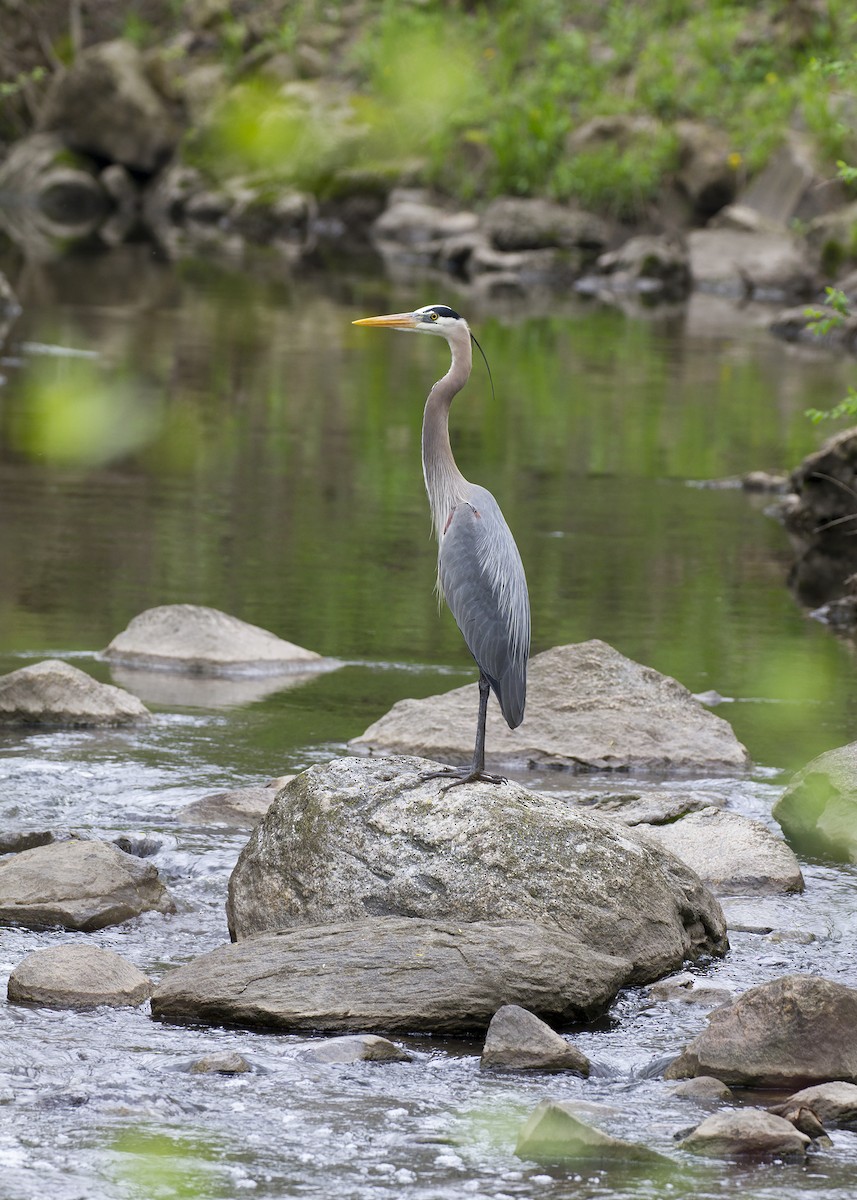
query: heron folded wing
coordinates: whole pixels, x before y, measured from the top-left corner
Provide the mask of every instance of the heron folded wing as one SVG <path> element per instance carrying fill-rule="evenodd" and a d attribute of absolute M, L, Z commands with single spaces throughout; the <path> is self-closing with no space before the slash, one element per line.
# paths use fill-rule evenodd
<path fill-rule="evenodd" d="M 526 579 L 517 546 L 496 502 L 488 491 L 474 486 L 469 501 L 456 506 L 440 540 L 438 570 L 442 591 L 473 657 L 492 685 L 507 723 L 514 729 L 523 718 L 526 689 L 526 669 L 530 636 L 530 616 Z"/>

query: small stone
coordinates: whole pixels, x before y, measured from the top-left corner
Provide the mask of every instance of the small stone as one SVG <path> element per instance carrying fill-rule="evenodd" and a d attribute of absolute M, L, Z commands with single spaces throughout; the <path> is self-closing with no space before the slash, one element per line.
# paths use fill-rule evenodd
<path fill-rule="evenodd" d="M 668 1163 L 667 1159 L 645 1146 L 617 1139 L 581 1121 L 575 1114 L 574 1105 L 570 1103 L 545 1100 L 535 1109 L 519 1132 L 515 1152 L 518 1157 L 539 1162 L 554 1162 L 568 1160 L 582 1160 L 595 1165 L 606 1166 L 613 1162 Z"/>
<path fill-rule="evenodd" d="M 760 1109 L 747 1108 L 717 1113 L 707 1118 L 681 1141 L 682 1148 L 697 1153 L 728 1159 L 757 1158 L 778 1158 L 803 1159 L 811 1139 L 796 1129 L 789 1121 Z"/>
<path fill-rule="evenodd" d="M 236 1052 L 225 1052 L 207 1055 L 192 1062 L 188 1069 L 191 1074 L 211 1074 L 234 1075 L 252 1072 L 252 1067 L 244 1057 Z"/>
<path fill-rule="evenodd" d="M 14 968 L 9 978 L 7 995 L 10 1002 L 34 1004 L 47 1007 L 85 1009 L 103 1005 L 113 1007 L 135 1007 L 147 1000 L 152 991 L 152 982 L 135 967 L 116 954 L 92 945 L 70 944 L 35 951 Z"/>
<path fill-rule="evenodd" d="M 299 1051 L 299 1057 L 316 1063 L 347 1064 L 363 1061 L 382 1062 L 412 1062 L 412 1055 L 386 1038 L 374 1035 L 361 1034 L 331 1038 L 302 1047 Z"/>
<path fill-rule="evenodd" d="M 26 850 L 0 862 L 0 923 L 39 929 L 56 926 L 83 931 L 90 931 L 121 923 L 149 910 L 174 913 L 175 906 L 154 865 L 127 854 L 109 843 L 87 840 L 69 840 Z"/>
<path fill-rule="evenodd" d="M 497 1010 L 489 1025 L 480 1062 L 482 1069 L 572 1071 L 588 1077 L 590 1067 L 589 1059 L 531 1012 L 521 1006 L 509 1004 Z"/>
<path fill-rule="evenodd" d="M 39 830 L 23 831 L 0 832 L 0 855 L 15 853 L 52 843 L 58 839 L 54 832 L 49 830 Z"/>
<path fill-rule="evenodd" d="M 704 1101 L 723 1101 L 731 1099 L 733 1094 L 730 1088 L 720 1080 L 712 1076 L 700 1076 L 681 1082 L 671 1089 L 672 1095 Z"/>
<path fill-rule="evenodd" d="M 0 725 L 56 725 L 74 727 L 120 726 L 150 720 L 150 714 L 140 700 L 119 688 L 98 682 L 77 668 L 58 660 L 45 660 L 31 666 L 24 667 L 0 677 Z"/>
<path fill-rule="evenodd" d="M 329 669 L 333 664 L 316 653 L 282 639 L 270 632 L 215 609 L 199 605 L 179 604 L 161 606 L 147 610 L 133 619 L 125 630 L 114 638 L 103 653 L 105 658 L 128 666 L 148 668 L 155 667 L 198 674 L 271 674 L 296 670 Z"/>
<path fill-rule="evenodd" d="M 793 1126 L 812 1140 L 816 1140 L 827 1137 L 826 1131 L 817 1116 L 810 1107 L 794 1101 L 788 1101 L 782 1104 L 769 1107 L 768 1111 L 790 1122 Z"/>
<path fill-rule="evenodd" d="M 646 834 L 686 863 L 715 894 L 803 892 L 804 882 L 796 856 L 785 842 L 770 832 L 762 823 L 732 812 L 724 812 L 712 806 L 690 814 L 671 824 L 647 827 Z"/>
<path fill-rule="evenodd" d="M 824 1126 L 857 1130 L 857 1084 L 836 1081 L 802 1089 L 789 1097 L 789 1104 L 809 1107 Z"/>

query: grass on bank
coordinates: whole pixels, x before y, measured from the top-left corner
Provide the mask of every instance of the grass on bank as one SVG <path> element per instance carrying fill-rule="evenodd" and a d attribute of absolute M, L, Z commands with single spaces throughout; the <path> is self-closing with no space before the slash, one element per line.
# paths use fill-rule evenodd
<path fill-rule="evenodd" d="M 469 201 L 505 194 L 543 195 L 630 217 L 652 200 L 678 165 L 677 121 L 699 120 L 726 133 L 736 169 L 752 174 L 765 163 L 790 128 L 806 129 L 827 161 L 857 158 L 854 111 L 857 79 L 857 14 L 846 0 L 793 0 L 787 3 L 741 3 L 736 0 L 656 0 L 642 4 L 610 0 L 596 7 L 582 2 L 500 0 L 479 5 L 457 0 L 366 0 L 355 19 L 355 4 L 309 0 L 270 6 L 271 25 L 254 52 L 263 64 L 265 52 L 293 54 L 305 43 L 324 46 L 332 74 L 358 90 L 348 118 L 284 97 L 278 85 L 266 87 L 247 73 L 247 46 L 253 42 L 245 5 L 235 0 L 216 28 L 221 55 L 237 84 L 217 118 L 194 143 L 190 153 L 208 169 L 233 169 L 246 150 L 246 168 L 257 175 L 288 177 L 290 182 L 324 192 L 343 168 L 391 169 L 400 163 L 418 163 L 421 178 Z M 625 146 L 597 145 L 569 154 L 568 138 L 591 118 L 612 115 L 649 118 L 650 128 L 638 130 Z M 269 133 L 250 132 L 253 122 Z"/>

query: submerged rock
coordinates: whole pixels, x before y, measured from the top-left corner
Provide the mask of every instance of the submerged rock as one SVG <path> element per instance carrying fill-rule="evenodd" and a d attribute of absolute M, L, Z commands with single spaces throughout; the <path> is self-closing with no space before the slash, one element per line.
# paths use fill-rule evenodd
<path fill-rule="evenodd" d="M 210 1074 L 233 1075 L 248 1073 L 252 1071 L 252 1066 L 244 1057 L 236 1052 L 212 1053 L 193 1061 L 188 1068 L 190 1074 Z"/>
<path fill-rule="evenodd" d="M 573 1104 L 545 1099 L 535 1109 L 519 1132 L 515 1152 L 518 1157 L 539 1162 L 555 1162 L 580 1159 L 590 1165 L 608 1166 L 612 1163 L 668 1164 L 670 1160 L 645 1146 L 615 1138 L 582 1121 L 576 1116 Z"/>
<path fill-rule="evenodd" d="M 156 667 L 196 674 L 270 674 L 295 670 L 329 669 L 333 663 L 316 653 L 279 638 L 270 632 L 212 608 L 186 604 L 176 604 L 156 607 L 145 611 L 133 619 L 125 630 L 114 638 L 103 653 L 108 660 L 128 666 Z"/>
<path fill-rule="evenodd" d="M 179 811 L 178 818 L 182 824 L 201 825 L 221 824 L 234 828 L 251 829 L 261 820 L 276 797 L 277 791 L 270 787 L 249 787 L 226 792 L 210 794 L 188 804 Z"/>
<path fill-rule="evenodd" d="M 364 1061 L 381 1062 L 412 1062 L 412 1055 L 386 1038 L 369 1034 L 361 1034 L 325 1039 L 310 1043 L 299 1049 L 298 1057 L 317 1063 L 346 1064 Z"/>
<path fill-rule="evenodd" d="M 791 844 L 804 854 L 827 857 L 844 862 L 857 862 L 857 741 L 824 753 L 813 760 L 796 775 L 774 806 L 772 812 Z"/>
<path fill-rule="evenodd" d="M 59 660 L 47 660 L 19 669 L 0 678 L 0 725 L 56 725 L 78 727 L 118 726 L 148 721 L 151 715 L 140 700 L 119 688 L 98 682 L 79 669 Z"/>
<path fill-rule="evenodd" d="M 163 99 L 153 88 L 146 74 L 144 62 L 139 50 L 129 41 L 116 40 L 93 45 L 79 54 L 73 64 L 54 78 L 38 116 L 39 129 L 59 132 L 68 146 L 106 161 L 120 163 L 134 170 L 150 173 L 163 163 L 178 143 L 180 131 Z"/>
<path fill-rule="evenodd" d="M 601 1013 L 620 987 L 629 964 L 582 946 L 575 936 L 528 921 L 445 922 L 401 917 L 373 917 L 344 922 L 305 925 L 228 944 L 167 974 L 152 996 L 152 1015 L 167 1020 L 298 1030 L 461 1033 L 483 1031 L 498 1008 L 505 1002 L 520 1003 L 558 1022 L 568 1023 Z"/>
<path fill-rule="evenodd" d="M 506 1004 L 495 1013 L 489 1025 L 479 1065 L 484 1069 L 521 1070 L 573 1071 L 587 1077 L 590 1069 L 589 1059 L 532 1013 L 518 1005 Z"/>
<path fill-rule="evenodd" d="M 73 944 L 46 948 L 32 953 L 14 968 L 9 978 L 7 992 L 10 1002 L 29 1003 L 48 1007 L 83 1009 L 101 1006 L 120 1007 L 135 1007 L 147 1000 L 152 990 L 152 982 L 136 968 L 117 954 L 93 945 Z"/>
<path fill-rule="evenodd" d="M 679 1083 L 670 1090 L 672 1095 L 704 1102 L 719 1101 L 725 1101 L 731 1099 L 733 1095 L 732 1091 L 725 1083 L 711 1076 L 699 1076 Z"/>
<path fill-rule="evenodd" d="M 750 893 L 802 892 L 804 888 L 804 880 L 797 860 L 792 850 L 761 823 L 738 814 L 709 807 L 670 823 L 646 828 L 646 834 L 686 863 L 716 895 L 730 895 Z"/>
<path fill-rule="evenodd" d="M 83 931 L 96 930 L 128 920 L 145 911 L 174 912 L 175 907 L 154 866 L 128 854 L 105 842 L 70 840 L 23 851 L 0 863 L 0 924 L 11 924 L 38 929 L 56 926 Z"/>
<path fill-rule="evenodd" d="M 697 1005 L 701 1007 L 714 1007 L 733 1001 L 735 997 L 728 987 L 710 982 L 704 978 L 686 971 L 651 984 L 647 989 L 647 995 L 653 1000 Z"/>
<path fill-rule="evenodd" d="M 488 756 L 497 762 L 539 767 L 563 767 L 575 770 L 678 770 L 731 771 L 747 769 L 750 758 L 726 721 L 707 710 L 677 681 L 630 660 L 602 641 L 594 640 L 544 651 L 530 659 L 527 714 L 523 726 L 510 731 L 492 698 L 489 703 L 487 737 Z M 429 698 L 402 700 L 350 744 L 359 750 L 377 754 L 411 753 L 456 764 L 471 762 L 479 691 L 475 683 Z"/>
<path fill-rule="evenodd" d="M 666 1078 L 678 1079 L 703 1074 L 712 1075 L 731 1085 L 774 1088 L 786 1088 L 832 1080 L 857 1081 L 857 990 L 814 975 L 790 975 L 751 989 L 731 1005 L 718 1008 L 709 1016 L 709 1024 L 667 1069 Z"/>
<path fill-rule="evenodd" d="M 419 773 L 437 766 L 419 759 L 342 758 L 303 772 L 282 790 L 246 845 L 230 878 L 227 911 L 232 938 L 325 921 L 360 920 L 368 915 L 417 917 L 462 922 L 502 920 L 533 921 L 567 933 L 593 949 L 628 962 L 629 980 L 648 981 L 702 954 L 721 953 L 726 947 L 721 909 L 691 871 L 657 846 L 642 843 L 633 831 L 510 783 L 500 786 L 482 783 L 444 790 L 443 779 L 424 780 Z"/>
<path fill-rule="evenodd" d="M 760 1109 L 746 1108 L 717 1113 L 707 1118 L 681 1142 L 682 1148 L 697 1153 L 724 1158 L 796 1158 L 803 1159 L 811 1139 L 796 1129 L 789 1121 Z"/>

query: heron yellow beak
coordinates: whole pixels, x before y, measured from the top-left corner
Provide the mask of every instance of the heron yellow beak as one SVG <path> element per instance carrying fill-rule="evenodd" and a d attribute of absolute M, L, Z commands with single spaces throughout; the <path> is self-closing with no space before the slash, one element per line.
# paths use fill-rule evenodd
<path fill-rule="evenodd" d="M 416 329 L 419 322 L 413 313 L 399 313 L 388 315 L 369 317 L 353 321 L 353 325 L 381 327 L 399 329 Z"/>

